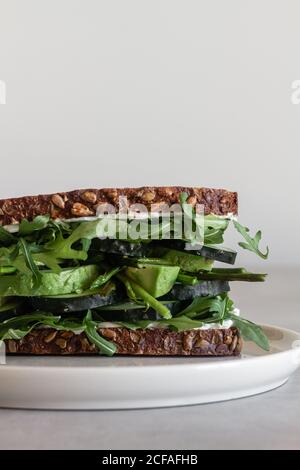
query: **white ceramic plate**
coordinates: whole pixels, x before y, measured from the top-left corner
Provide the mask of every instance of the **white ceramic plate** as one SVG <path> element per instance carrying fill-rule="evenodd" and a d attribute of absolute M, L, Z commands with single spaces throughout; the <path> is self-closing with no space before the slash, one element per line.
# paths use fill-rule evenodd
<path fill-rule="evenodd" d="M 268 391 L 285 383 L 289 377 L 300 365 L 300 334 L 289 330 L 267 325 L 263 327 L 270 340 L 271 346 L 270 352 L 264 352 L 251 343 L 245 343 L 242 357 L 226 358 L 191 358 L 187 357 L 175 358 L 119 357 L 109 358 L 100 356 L 94 357 L 7 357 L 7 364 L 0 366 L 0 407 L 55 409 L 120 409 L 187 405 L 205 403 L 233 399 L 252 395 Z"/>

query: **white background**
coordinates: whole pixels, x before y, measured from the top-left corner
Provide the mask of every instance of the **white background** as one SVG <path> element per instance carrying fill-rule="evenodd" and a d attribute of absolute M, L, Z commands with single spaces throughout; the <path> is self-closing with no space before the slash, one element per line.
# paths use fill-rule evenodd
<path fill-rule="evenodd" d="M 300 105 L 291 104 L 292 82 L 300 78 L 300 2 L 296 0 L 81 0 L 0 0 L 0 79 L 5 80 L 7 88 L 7 105 L 0 105 L 0 197 L 64 190 L 80 187 L 150 185 L 181 185 L 223 187 L 238 191 L 240 196 L 240 221 L 255 229 L 260 228 L 271 249 L 270 264 L 300 264 L 299 239 Z M 242 253 L 239 262 L 261 263 L 251 254 Z"/>

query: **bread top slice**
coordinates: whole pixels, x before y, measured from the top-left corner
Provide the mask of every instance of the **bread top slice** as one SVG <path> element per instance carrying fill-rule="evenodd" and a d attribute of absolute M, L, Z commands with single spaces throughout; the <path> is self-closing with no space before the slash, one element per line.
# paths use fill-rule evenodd
<path fill-rule="evenodd" d="M 162 204 L 172 205 L 180 202 L 180 194 L 184 192 L 188 194 L 187 202 L 193 205 L 200 204 L 204 205 L 205 214 L 225 215 L 232 214 L 236 215 L 238 210 L 238 202 L 237 193 L 221 189 L 214 189 L 198 187 L 157 187 L 146 186 L 137 188 L 113 188 L 91 189 L 79 189 L 67 192 L 62 192 L 44 195 L 27 196 L 0 200 L 0 225 L 16 224 L 25 219 L 31 220 L 35 217 L 41 215 L 50 215 L 52 219 L 70 219 L 84 217 L 91 217 L 97 215 L 97 208 L 102 204 L 112 204 L 118 211 L 120 198 L 126 198 L 127 207 L 133 204 L 144 204 L 149 210 L 154 208 L 158 211 Z"/>

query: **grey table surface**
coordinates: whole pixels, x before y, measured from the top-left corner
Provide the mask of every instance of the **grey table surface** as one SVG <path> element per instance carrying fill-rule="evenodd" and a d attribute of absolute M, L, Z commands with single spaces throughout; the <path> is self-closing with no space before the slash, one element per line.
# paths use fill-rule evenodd
<path fill-rule="evenodd" d="M 48 411 L 0 409 L 0 449 L 166 449 L 300 449 L 300 370 L 297 371 L 287 384 L 273 391 L 253 397 L 213 404 L 174 408 L 118 411 Z M 273 324 L 300 331 L 299 291 L 300 269 L 281 269 L 271 271 L 268 281 L 263 284 L 234 284 L 232 291 L 233 297 L 244 314 L 255 321 Z"/>

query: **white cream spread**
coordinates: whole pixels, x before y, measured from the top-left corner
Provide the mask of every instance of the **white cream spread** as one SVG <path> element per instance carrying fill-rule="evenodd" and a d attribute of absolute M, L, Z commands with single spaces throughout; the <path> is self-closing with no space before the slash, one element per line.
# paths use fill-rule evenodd
<path fill-rule="evenodd" d="M 93 221 L 98 219 L 102 217 L 98 216 L 100 217 L 94 216 L 91 216 L 87 217 L 80 217 L 65 219 L 58 219 L 56 220 L 61 220 L 64 222 L 84 222 Z M 3 228 L 9 232 L 11 233 L 15 233 L 19 231 L 19 224 L 12 224 L 8 225 L 4 225 Z M 216 217 L 218 217 L 222 219 L 237 220 L 237 216 L 232 213 L 229 213 L 225 215 L 216 215 Z M 157 216 L 157 218 L 160 214 L 161 213 L 151 213 L 152 216 Z M 141 214 L 141 218 L 145 218 L 145 214 Z M 138 214 L 136 213 L 134 218 L 138 218 Z"/>
<path fill-rule="evenodd" d="M 192 328 L 195 329 L 200 330 L 215 329 L 227 329 L 233 326 L 233 321 L 229 319 L 225 320 L 222 324 L 220 323 L 204 323 L 201 327 L 197 328 Z M 98 324 L 99 329 L 100 328 L 121 328 L 119 327 L 121 326 L 116 323 L 112 322 L 102 322 Z M 168 327 L 167 325 L 163 325 L 159 326 L 156 321 L 150 324 L 145 328 L 149 329 L 158 328 L 163 328 L 167 329 Z M 232 313 L 237 316 L 241 315 L 240 314 L 240 310 L 238 308 L 234 308 L 233 312 Z"/>

